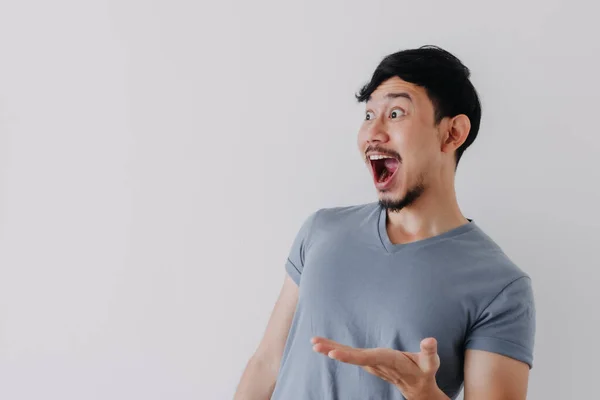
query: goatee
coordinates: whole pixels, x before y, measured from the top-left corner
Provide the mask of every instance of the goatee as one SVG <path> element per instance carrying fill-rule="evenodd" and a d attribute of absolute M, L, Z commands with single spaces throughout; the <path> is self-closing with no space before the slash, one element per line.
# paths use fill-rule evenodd
<path fill-rule="evenodd" d="M 421 182 L 410 189 L 409 189 L 405 196 L 399 199 L 380 199 L 379 202 L 380 206 L 390 212 L 398 212 L 404 208 L 409 206 L 412 204 L 421 196 L 425 189 L 425 185 Z"/>

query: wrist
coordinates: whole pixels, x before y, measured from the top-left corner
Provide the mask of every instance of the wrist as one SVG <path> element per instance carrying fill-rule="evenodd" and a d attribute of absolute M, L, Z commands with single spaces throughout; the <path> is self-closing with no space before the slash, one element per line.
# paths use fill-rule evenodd
<path fill-rule="evenodd" d="M 437 384 L 434 380 L 432 383 L 420 388 L 419 390 L 409 393 L 404 394 L 404 391 L 401 390 L 405 396 L 407 400 L 451 400 L 437 385 Z"/>
<path fill-rule="evenodd" d="M 418 399 L 420 400 L 449 400 L 451 399 L 436 385 L 435 384 L 435 388 L 429 393 L 425 396 L 421 398 Z"/>

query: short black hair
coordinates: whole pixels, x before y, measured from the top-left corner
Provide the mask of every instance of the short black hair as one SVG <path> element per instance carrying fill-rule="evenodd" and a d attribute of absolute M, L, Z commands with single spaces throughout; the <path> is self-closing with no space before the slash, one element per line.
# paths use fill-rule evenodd
<path fill-rule="evenodd" d="M 456 151 L 456 164 L 457 166 L 463 153 L 475 140 L 479 131 L 481 116 L 481 105 L 477 92 L 469 79 L 470 71 L 456 56 L 437 46 L 426 45 L 419 48 L 400 51 L 386 56 L 379 64 L 374 72 L 370 82 L 363 86 L 356 96 L 359 102 L 366 102 L 381 83 L 393 77 L 396 77 L 424 88 L 434 107 L 434 115 L 435 125 L 439 124 L 444 117 L 453 117 L 460 114 L 464 114 L 469 118 L 471 125 L 470 131 L 466 140 Z"/>

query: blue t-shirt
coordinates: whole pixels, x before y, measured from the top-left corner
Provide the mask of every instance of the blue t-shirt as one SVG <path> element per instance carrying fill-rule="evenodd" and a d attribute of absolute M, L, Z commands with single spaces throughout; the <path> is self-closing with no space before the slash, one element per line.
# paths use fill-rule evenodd
<path fill-rule="evenodd" d="M 441 364 L 436 376 L 438 386 L 451 398 L 455 398 L 462 388 L 465 349 L 477 349 L 501 354 L 532 365 L 535 329 L 535 310 L 530 277 L 512 262 L 500 248 L 472 221 L 437 236 L 405 244 L 393 244 L 388 237 L 386 226 L 387 212 L 377 202 L 355 206 L 321 209 L 308 217 L 297 234 L 285 266 L 288 274 L 299 286 L 299 299 L 286 343 L 275 388 L 271 400 L 358 400 L 405 399 L 396 387 L 357 366 L 343 363 L 312 350 L 311 336 L 322 336 L 358 348 L 386 347 L 404 351 L 419 352 L 421 340 L 427 337 L 436 337 Z"/>

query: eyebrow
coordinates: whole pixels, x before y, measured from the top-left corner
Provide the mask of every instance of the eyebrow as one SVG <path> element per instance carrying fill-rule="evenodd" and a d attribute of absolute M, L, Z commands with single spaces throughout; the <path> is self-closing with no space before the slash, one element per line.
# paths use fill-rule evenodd
<path fill-rule="evenodd" d="M 385 98 L 393 99 L 401 97 L 407 98 L 408 100 L 412 102 L 412 98 L 409 93 L 404 92 L 401 92 L 397 93 L 390 93 L 386 94 Z"/>
<path fill-rule="evenodd" d="M 413 102 L 413 100 L 409 93 L 405 92 L 395 92 L 391 93 L 387 93 L 384 97 L 384 98 L 388 99 L 405 98 L 412 102 Z M 369 102 L 371 100 L 371 96 L 370 95 L 366 102 Z"/>

